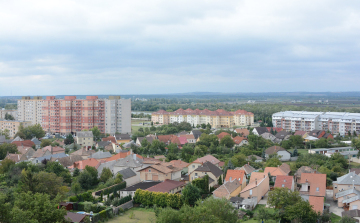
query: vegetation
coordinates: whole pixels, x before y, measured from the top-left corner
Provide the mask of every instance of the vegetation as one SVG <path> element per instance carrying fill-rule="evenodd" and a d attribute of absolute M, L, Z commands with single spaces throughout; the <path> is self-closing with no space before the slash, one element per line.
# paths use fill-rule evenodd
<path fill-rule="evenodd" d="M 18 132 L 16 133 L 15 137 L 18 136 L 23 139 L 27 139 L 29 140 L 33 138 L 33 137 L 40 138 L 44 137 L 45 136 L 45 132 L 41 126 L 40 124 L 37 124 L 26 127 L 23 127 L 23 125 L 20 125 L 19 128 Z"/>

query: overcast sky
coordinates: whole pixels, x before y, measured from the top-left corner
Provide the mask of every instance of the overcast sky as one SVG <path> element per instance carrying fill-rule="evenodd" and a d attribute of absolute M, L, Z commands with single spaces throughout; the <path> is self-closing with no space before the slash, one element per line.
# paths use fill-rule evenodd
<path fill-rule="evenodd" d="M 72 1 L 66 0 L 35 0 L 0 1 L 0 96 L 11 95 L 106 94 L 148 94 L 194 92 L 270 92 L 293 91 L 359 91 L 360 75 L 360 1 L 305 0 L 224 0 L 184 0 L 180 1 L 158 0 L 101 1 L 83 0 Z"/>

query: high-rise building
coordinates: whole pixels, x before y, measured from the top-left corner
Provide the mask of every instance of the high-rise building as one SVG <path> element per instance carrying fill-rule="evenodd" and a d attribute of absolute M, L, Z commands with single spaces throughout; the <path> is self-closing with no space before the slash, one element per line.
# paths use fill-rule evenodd
<path fill-rule="evenodd" d="M 238 110 L 234 112 L 229 112 L 222 109 L 219 109 L 215 111 L 211 111 L 207 109 L 202 110 L 196 109 L 194 110 L 190 109 L 182 110 L 184 109 L 179 109 L 173 112 L 167 112 L 163 110 L 156 112 L 152 113 L 152 122 L 162 124 L 167 124 L 177 122 L 187 122 L 195 126 L 203 124 L 209 124 L 213 127 L 226 127 L 230 128 L 234 126 L 246 126 L 254 124 L 254 114 L 250 112 L 243 110 Z"/>
<path fill-rule="evenodd" d="M 17 120 L 22 121 L 30 121 L 32 125 L 37 124 L 42 124 L 42 106 L 43 100 L 41 96 L 37 96 L 32 98 L 25 96 L 26 97 L 22 97 L 22 99 L 18 100 L 17 105 Z"/>
<path fill-rule="evenodd" d="M 17 116 L 17 110 L 15 109 L 7 110 L 3 108 L 4 109 L 0 109 L 0 119 L 5 119 L 6 114 L 13 116 L 15 119 L 16 121 L 18 117 L 17 118 L 18 114 Z"/>
<path fill-rule="evenodd" d="M 3 131 L 8 130 L 9 136 L 10 137 L 14 137 L 18 131 L 21 124 L 24 128 L 25 127 L 32 125 L 30 121 L 22 121 L 8 120 L 0 119 L 0 130 Z"/>
<path fill-rule="evenodd" d="M 282 128 L 287 131 L 292 131 L 294 132 L 300 130 L 309 132 L 313 130 L 320 130 L 329 131 L 333 134 L 347 135 L 349 131 L 352 135 L 354 131 L 358 134 L 360 133 L 360 113 L 333 112 L 317 112 L 295 111 L 286 111 L 282 112 L 274 113 L 272 117 L 273 126 Z"/>
<path fill-rule="evenodd" d="M 76 96 L 67 96 L 63 99 L 58 99 L 54 96 L 47 96 L 42 102 L 40 107 L 34 107 L 33 104 L 29 105 L 21 99 L 18 103 L 20 106 L 27 105 L 25 111 L 30 114 L 41 112 L 41 119 L 33 124 L 41 124 L 43 128 L 46 132 L 66 134 L 84 130 L 87 130 L 97 126 L 102 133 L 116 134 L 116 132 L 123 133 L 131 133 L 131 99 L 121 99 L 120 96 L 110 96 L 109 99 L 100 99 L 96 96 L 87 96 L 86 99 L 77 99 Z M 26 97 L 26 101 L 33 101 L 33 99 Z M 22 116 L 18 115 L 18 118 L 25 118 Z"/>

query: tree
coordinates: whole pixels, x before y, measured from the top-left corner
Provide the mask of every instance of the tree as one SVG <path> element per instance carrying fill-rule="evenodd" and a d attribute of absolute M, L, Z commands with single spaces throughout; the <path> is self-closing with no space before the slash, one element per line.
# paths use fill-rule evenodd
<path fill-rule="evenodd" d="M 198 187 L 191 185 L 193 184 L 188 184 L 183 190 L 182 192 L 184 203 L 191 206 L 194 206 L 195 202 L 201 198 L 201 196 L 200 189 Z"/>
<path fill-rule="evenodd" d="M 271 158 L 266 161 L 266 167 L 277 167 L 281 165 L 282 165 L 282 163 L 277 156 L 275 156 Z"/>
<path fill-rule="evenodd" d="M 43 139 L 41 142 L 40 147 L 43 148 L 47 146 L 50 146 L 52 142 L 50 141 L 52 140 L 47 139 Z"/>
<path fill-rule="evenodd" d="M 318 216 L 317 215 L 317 214 L 312 208 L 308 201 L 300 200 L 294 204 L 286 207 L 285 210 L 285 219 L 290 220 L 288 221 L 296 220 L 299 222 L 305 222 L 303 223 L 309 222 L 307 223 L 316 222 Z"/>
<path fill-rule="evenodd" d="M 271 218 L 271 213 L 264 207 L 260 207 L 258 210 L 257 214 L 256 212 L 256 217 L 261 220 L 263 221 L 261 222 L 263 222 L 268 219 Z"/>
<path fill-rule="evenodd" d="M 64 142 L 65 145 L 70 145 L 70 144 L 74 143 L 74 139 L 72 135 L 73 134 L 68 134 L 65 139 Z"/>
<path fill-rule="evenodd" d="M 326 138 L 321 138 L 315 141 L 315 146 L 318 148 L 328 148 L 329 146 L 328 142 Z"/>
<path fill-rule="evenodd" d="M 109 179 L 113 177 L 113 174 L 109 168 L 105 167 L 104 169 L 103 167 L 102 173 L 101 173 L 99 181 L 101 182 L 105 182 L 104 183 Z"/>
<path fill-rule="evenodd" d="M 288 206 L 290 206 L 301 200 L 301 198 L 298 192 L 296 191 L 293 192 L 288 190 L 287 188 L 274 188 L 274 190 L 269 192 L 268 195 L 268 199 L 267 204 L 277 209 L 284 209 Z"/>
<path fill-rule="evenodd" d="M 240 167 L 244 165 L 248 162 L 247 159 L 247 157 L 243 154 L 240 153 L 235 155 L 230 159 L 234 166 L 236 167 Z"/>
<path fill-rule="evenodd" d="M 201 128 L 204 129 L 206 129 L 206 124 L 202 123 L 204 124 L 201 124 Z"/>
<path fill-rule="evenodd" d="M 75 168 L 73 173 L 73 177 L 76 177 L 80 175 L 80 170 L 77 168 Z"/>
<path fill-rule="evenodd" d="M 90 129 L 91 132 L 92 130 L 93 136 L 93 140 L 96 141 L 102 140 L 101 139 L 101 133 L 98 127 L 96 126 Z"/>
<path fill-rule="evenodd" d="M 71 191 L 76 195 L 81 191 L 81 186 L 78 182 L 74 182 L 71 187 Z"/>
<path fill-rule="evenodd" d="M 34 125 L 28 126 L 24 128 L 22 124 L 20 124 L 19 129 L 16 135 L 14 136 L 20 136 L 21 138 L 28 139 L 32 139 L 33 137 L 40 138 L 44 137 L 45 136 L 45 132 L 39 123 Z"/>
<path fill-rule="evenodd" d="M 207 129 L 211 129 L 211 127 L 210 123 L 207 123 L 206 127 Z"/>
<path fill-rule="evenodd" d="M 118 173 L 115 178 L 115 179 L 114 183 L 117 184 L 121 183 L 123 180 L 123 176 L 122 175 Z"/>
<path fill-rule="evenodd" d="M 78 177 L 78 181 L 81 186 L 82 189 L 86 190 L 90 189 L 93 185 L 93 179 L 92 175 L 88 172 L 87 171 L 83 171 Z"/>
<path fill-rule="evenodd" d="M 356 223 L 356 220 L 350 217 L 345 215 L 346 216 L 344 216 L 340 219 L 339 223 Z"/>
<path fill-rule="evenodd" d="M 64 195 L 68 190 L 66 186 L 63 186 L 63 180 L 61 177 L 57 177 L 55 173 L 49 173 L 43 171 L 36 173 L 34 175 L 34 181 L 38 183 L 34 186 L 34 190 L 30 192 L 39 193 L 44 193 L 49 195 L 51 199 L 53 199 L 58 195 Z"/>
<path fill-rule="evenodd" d="M 0 145 L 0 160 L 2 160 L 6 157 L 7 153 L 16 153 L 18 152 L 17 147 L 15 144 L 3 143 L 5 144 Z"/>
<path fill-rule="evenodd" d="M 5 116 L 5 120 L 15 120 L 15 118 L 10 114 L 6 113 Z"/>
<path fill-rule="evenodd" d="M 5 139 L 10 139 L 9 135 L 10 133 L 11 132 L 7 129 L 3 129 L 5 130 L 0 130 L 0 135 L 4 135 L 5 137 Z"/>
<path fill-rule="evenodd" d="M 218 185 L 222 185 L 223 183 L 222 176 L 220 176 L 218 180 Z"/>
<path fill-rule="evenodd" d="M 169 153 L 166 157 L 168 161 L 169 162 L 173 160 L 177 160 L 177 155 L 173 153 Z"/>
<path fill-rule="evenodd" d="M 235 143 L 231 137 L 230 135 L 227 135 L 223 137 L 220 141 L 220 145 L 227 146 L 225 147 L 231 148 L 233 147 Z"/>

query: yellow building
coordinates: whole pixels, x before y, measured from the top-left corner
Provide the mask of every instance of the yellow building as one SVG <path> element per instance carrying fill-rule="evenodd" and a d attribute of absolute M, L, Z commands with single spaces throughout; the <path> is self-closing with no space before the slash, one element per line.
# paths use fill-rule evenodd
<path fill-rule="evenodd" d="M 23 127 L 27 127 L 31 125 L 33 123 L 30 121 L 18 121 L 10 120 L 0 119 L 0 130 L 3 131 L 8 130 L 9 132 L 9 137 L 14 137 L 17 132 L 18 132 L 20 125 L 23 125 Z"/>

